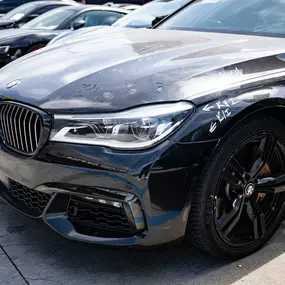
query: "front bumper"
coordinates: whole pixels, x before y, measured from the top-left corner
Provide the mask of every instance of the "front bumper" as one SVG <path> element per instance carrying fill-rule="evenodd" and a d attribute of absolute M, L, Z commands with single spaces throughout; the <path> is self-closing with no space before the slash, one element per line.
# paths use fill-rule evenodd
<path fill-rule="evenodd" d="M 42 218 L 49 226 L 60 234 L 68 238 L 81 241 L 117 245 L 135 245 L 150 246 L 174 241 L 183 237 L 185 233 L 195 177 L 199 176 L 201 170 L 205 162 L 204 158 L 210 155 L 217 141 L 186 144 L 180 144 L 169 141 L 165 142 L 149 150 L 129 152 L 117 151 L 102 147 L 85 146 L 57 143 L 50 143 L 45 147 L 32 159 L 13 152 L 1 144 L 0 149 L 0 169 L 1 197 L 8 203 L 18 210 L 27 215 L 36 218 Z"/>

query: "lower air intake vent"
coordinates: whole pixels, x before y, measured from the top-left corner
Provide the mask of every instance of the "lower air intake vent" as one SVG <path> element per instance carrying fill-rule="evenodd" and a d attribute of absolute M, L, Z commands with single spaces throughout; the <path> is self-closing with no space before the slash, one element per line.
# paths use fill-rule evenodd
<path fill-rule="evenodd" d="M 89 230 L 89 232 L 96 231 L 96 230 L 103 231 L 122 233 L 132 233 L 132 230 L 125 212 L 124 208 L 117 208 L 107 205 L 103 205 L 92 202 L 85 201 L 78 197 L 72 197 L 69 206 L 68 211 L 68 215 L 69 219 L 74 226 L 78 228 L 84 228 L 85 230 Z"/>
<path fill-rule="evenodd" d="M 49 194 L 43 193 L 29 188 L 13 180 L 9 179 L 9 184 L 8 191 L 11 196 L 15 199 L 21 202 L 27 207 L 40 213 L 42 213 L 44 210 L 51 197 Z"/>

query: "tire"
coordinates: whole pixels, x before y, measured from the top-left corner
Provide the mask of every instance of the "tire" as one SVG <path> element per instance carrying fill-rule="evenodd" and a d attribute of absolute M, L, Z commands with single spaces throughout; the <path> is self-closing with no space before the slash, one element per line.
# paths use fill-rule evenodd
<path fill-rule="evenodd" d="M 222 233 L 222 225 L 226 219 L 220 223 L 217 223 L 216 214 L 218 206 L 217 199 L 217 193 L 221 193 L 222 201 L 227 201 L 228 198 L 224 198 L 224 190 L 219 189 L 223 179 L 227 165 L 231 166 L 231 159 L 235 159 L 235 155 L 239 155 L 243 151 L 242 145 L 244 144 L 245 151 L 247 146 L 245 142 L 250 142 L 247 144 L 253 144 L 250 140 L 254 134 L 262 136 L 266 133 L 278 138 L 278 150 L 274 151 L 274 156 L 278 157 L 278 165 L 284 170 L 283 162 L 285 161 L 284 152 L 277 152 L 282 148 L 279 145 L 285 141 L 285 131 L 284 124 L 272 117 L 251 117 L 236 125 L 223 139 L 208 161 L 198 181 L 189 215 L 188 225 L 186 233 L 186 240 L 203 252 L 219 259 L 238 259 L 248 255 L 260 249 L 274 234 L 279 227 L 283 219 L 284 213 L 284 202 L 285 198 L 284 193 L 278 194 L 257 194 L 253 191 L 253 196 L 244 198 L 244 202 L 248 200 L 247 205 L 252 203 L 256 204 L 255 197 L 265 199 L 273 199 L 271 195 L 281 195 L 274 199 L 278 202 L 278 208 L 277 210 L 272 207 L 272 211 L 275 211 L 271 223 L 265 229 L 264 215 L 255 215 L 243 208 L 241 211 L 244 221 L 253 222 L 253 228 L 249 227 L 245 227 L 247 232 L 253 231 L 254 241 L 241 245 L 239 243 L 233 244 L 229 240 L 228 236 L 224 237 L 227 232 Z M 245 190 L 237 190 L 242 191 L 242 195 L 247 195 Z M 232 190 L 230 190 L 228 195 L 232 195 Z M 239 238 L 237 233 L 235 239 Z M 230 185 L 224 188 L 229 189 Z M 248 235 L 248 239 L 253 238 Z M 258 228 L 254 227 L 257 223 Z M 235 235 L 230 232 L 233 237 Z M 239 225 L 237 224 L 234 229 Z"/>

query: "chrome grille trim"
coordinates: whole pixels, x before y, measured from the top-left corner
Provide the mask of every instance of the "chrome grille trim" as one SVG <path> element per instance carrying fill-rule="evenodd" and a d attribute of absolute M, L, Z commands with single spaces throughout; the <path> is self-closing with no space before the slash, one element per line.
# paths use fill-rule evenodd
<path fill-rule="evenodd" d="M 29 123 L 28 122 L 29 134 L 29 140 L 31 152 L 33 149 L 32 136 L 31 131 L 32 133 L 31 128 L 31 121 L 33 116 L 33 112 L 30 116 Z"/>
<path fill-rule="evenodd" d="M 36 110 L 24 105 L 12 102 L 0 102 L 0 119 L 3 143 L 8 147 L 14 150 L 23 154 L 30 155 L 34 154 L 38 149 L 41 144 L 43 131 L 44 130 L 43 119 L 41 113 Z"/>
<path fill-rule="evenodd" d="M 0 114 L 1 122 L 1 126 L 3 126 L 3 133 L 6 138 L 7 136 L 7 131 L 6 127 L 7 128 L 6 124 L 3 123 L 5 119 L 4 114 L 7 107 L 8 106 L 4 106 L 1 110 Z"/>
<path fill-rule="evenodd" d="M 24 123 L 27 117 L 28 113 L 27 111 L 23 121 L 24 134 L 25 138 L 25 147 L 26 149 L 28 145 L 27 141 L 27 138 L 26 127 Z"/>
<path fill-rule="evenodd" d="M 9 124 L 9 112 L 12 107 L 12 105 L 9 106 L 8 104 L 6 111 L 6 120 L 5 120 L 7 128 L 8 137 L 7 137 L 9 145 L 12 141 L 11 134 Z"/>
<path fill-rule="evenodd" d="M 11 129 L 11 134 L 12 140 L 11 145 L 14 146 L 15 144 L 14 132 L 12 122 L 12 118 L 13 112 L 16 106 L 14 105 L 15 106 L 10 105 L 13 106 L 9 109 L 11 109 L 9 115 L 8 113 L 9 117 L 8 117 Z M 10 116 L 10 120 L 9 118 Z"/>
<path fill-rule="evenodd" d="M 18 135 L 18 130 L 21 128 L 17 128 L 16 120 L 18 112 L 19 112 L 20 108 L 17 108 L 16 113 L 15 111 L 14 124 L 15 135 L 17 148 L 20 149 Z"/>
<path fill-rule="evenodd" d="M 21 147 L 22 152 L 24 149 L 23 143 L 22 132 L 22 128 L 19 128 L 20 135 Z M 24 111 L 24 109 L 23 107 L 19 117 L 19 123 L 18 121 L 19 127 L 21 125 L 21 121 L 22 115 Z"/>

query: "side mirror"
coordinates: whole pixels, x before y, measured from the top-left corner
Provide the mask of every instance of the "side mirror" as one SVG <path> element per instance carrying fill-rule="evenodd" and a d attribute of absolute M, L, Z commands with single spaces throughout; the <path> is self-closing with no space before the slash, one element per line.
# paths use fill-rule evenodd
<path fill-rule="evenodd" d="M 83 20 L 77 20 L 79 21 L 75 21 L 72 26 L 72 28 L 73 30 L 77 30 L 81 28 L 85 25 L 85 21 Z"/>

